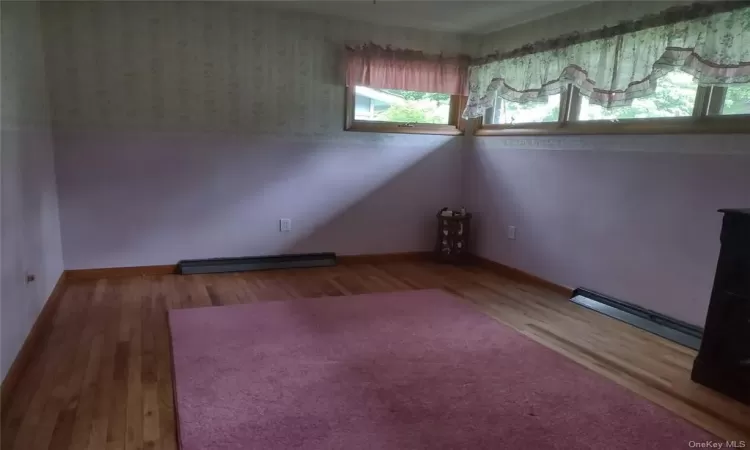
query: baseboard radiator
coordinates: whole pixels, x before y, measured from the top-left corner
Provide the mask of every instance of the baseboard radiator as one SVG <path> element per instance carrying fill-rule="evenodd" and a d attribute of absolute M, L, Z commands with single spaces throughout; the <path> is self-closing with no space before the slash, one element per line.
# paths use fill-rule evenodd
<path fill-rule="evenodd" d="M 572 292 L 571 301 L 577 304 L 647 331 L 695 350 L 699 348 L 703 333 L 703 329 L 656 312 L 583 288 L 577 288 Z"/>
<path fill-rule="evenodd" d="M 205 259 L 197 260 L 183 260 L 178 263 L 178 273 L 186 275 L 195 274 L 223 273 L 278 269 L 335 266 L 337 261 L 335 253 L 328 252 L 326 253 L 292 254 L 284 255 Z"/>

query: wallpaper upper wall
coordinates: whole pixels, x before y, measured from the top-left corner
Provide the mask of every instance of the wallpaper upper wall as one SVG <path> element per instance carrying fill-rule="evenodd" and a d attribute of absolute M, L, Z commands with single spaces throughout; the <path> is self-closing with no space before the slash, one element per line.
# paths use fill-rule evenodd
<path fill-rule="evenodd" d="M 658 13 L 673 6 L 690 3 L 690 1 L 634 1 L 615 1 L 597 2 L 538 20 L 513 27 L 479 37 L 474 41 L 472 54 L 482 56 L 496 52 L 508 51 L 542 39 L 547 39 L 574 32 L 582 32 L 597 29 L 602 27 L 615 25 L 621 21 L 634 20 L 650 14 Z"/>
<path fill-rule="evenodd" d="M 38 4 L 31 2 L 2 2 L 2 45 L 1 50 L 2 82 L 0 92 L 0 121 L 3 130 L 31 130 L 38 129 L 47 130 L 49 126 L 49 112 L 48 97 L 45 85 L 45 72 Z"/>
<path fill-rule="evenodd" d="M 63 267 L 52 137 L 50 131 L 44 61 L 38 3 L 33 2 L 0 2 L 1 38 L 0 61 L 2 82 L 0 86 L 1 123 L 0 130 L 0 288 L 0 378 L 4 377 L 29 332 L 38 314 L 60 276 Z M 36 280 L 30 284 L 26 282 L 26 274 L 35 274 Z"/>
<path fill-rule="evenodd" d="M 54 128 L 99 129 L 252 131 L 326 134 L 343 129 L 344 87 L 341 59 L 344 44 L 369 41 L 434 53 L 458 53 L 465 50 L 466 38 L 453 34 L 381 26 L 311 15 L 265 10 L 243 2 L 42 2 L 53 124 Z"/>

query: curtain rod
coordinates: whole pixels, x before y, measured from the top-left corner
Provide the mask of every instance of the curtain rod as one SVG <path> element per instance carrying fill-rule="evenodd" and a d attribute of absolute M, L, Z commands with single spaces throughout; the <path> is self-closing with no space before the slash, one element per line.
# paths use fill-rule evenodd
<path fill-rule="evenodd" d="M 628 21 L 623 21 L 614 26 L 602 28 L 583 33 L 577 32 L 568 33 L 551 39 L 543 39 L 503 53 L 498 52 L 483 57 L 472 59 L 472 65 L 478 65 L 566 47 L 595 40 L 609 38 L 645 29 L 658 27 L 696 19 L 716 14 L 746 7 L 750 7 L 750 0 L 726 0 L 711 2 L 699 2 L 684 6 L 680 5 L 668 8 L 658 13 L 647 15 L 640 19 Z"/>

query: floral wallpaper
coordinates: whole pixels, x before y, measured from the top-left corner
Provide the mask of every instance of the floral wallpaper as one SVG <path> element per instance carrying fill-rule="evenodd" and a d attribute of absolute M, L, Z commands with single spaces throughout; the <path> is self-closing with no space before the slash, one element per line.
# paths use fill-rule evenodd
<path fill-rule="evenodd" d="M 614 26 L 622 21 L 637 20 L 647 15 L 659 13 L 671 7 L 685 4 L 685 2 L 672 0 L 666 1 L 654 0 L 637 2 L 627 1 L 599 2 L 590 3 L 577 8 L 502 30 L 487 34 L 476 40 L 472 55 L 480 57 L 496 53 L 503 53 L 543 39 L 551 39 L 574 32 L 585 33 L 589 31 L 600 29 L 604 26 Z"/>
<path fill-rule="evenodd" d="M 245 2 L 43 2 L 42 7 L 53 125 L 57 129 L 178 130 L 203 130 L 255 132 L 326 133 L 343 129 L 344 85 L 341 58 L 345 44 L 369 42 L 436 53 L 456 54 L 465 50 L 468 38 L 452 34 L 379 26 L 327 17 L 264 9 Z"/>

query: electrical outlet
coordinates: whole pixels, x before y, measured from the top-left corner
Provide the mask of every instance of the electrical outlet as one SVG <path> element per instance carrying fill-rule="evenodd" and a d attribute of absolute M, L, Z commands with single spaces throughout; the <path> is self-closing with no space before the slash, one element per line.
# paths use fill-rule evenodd
<path fill-rule="evenodd" d="M 508 239 L 515 240 L 516 238 L 516 227 L 514 226 L 508 226 L 507 233 L 507 235 Z"/>
<path fill-rule="evenodd" d="M 285 218 L 281 218 L 283 219 L 279 219 L 279 231 L 282 232 L 290 232 L 291 230 L 291 219 Z"/>

